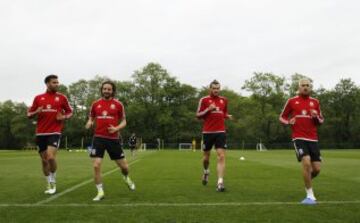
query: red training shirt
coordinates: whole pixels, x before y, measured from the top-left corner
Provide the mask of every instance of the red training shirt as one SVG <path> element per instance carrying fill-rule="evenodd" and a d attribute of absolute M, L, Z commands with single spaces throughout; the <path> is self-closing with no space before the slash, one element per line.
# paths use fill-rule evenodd
<path fill-rule="evenodd" d="M 33 116 L 35 111 L 40 107 L 43 107 L 42 111 L 37 114 L 37 123 L 36 134 L 37 136 L 44 135 L 50 135 L 61 134 L 63 127 L 63 121 L 58 121 L 56 118 L 57 114 L 60 113 L 64 114 L 69 119 L 72 115 L 72 109 L 70 105 L 66 96 L 60 93 L 56 92 L 51 92 L 47 91 L 46 93 L 38 95 L 34 98 L 32 106 L 29 109 L 27 115 L 29 118 Z"/>
<path fill-rule="evenodd" d="M 296 96 L 289 99 L 286 104 L 280 116 L 280 121 L 284 124 L 289 124 L 289 120 L 294 117 L 296 118 L 295 124 L 291 126 L 292 130 L 292 139 L 295 140 L 318 141 L 317 126 L 323 123 L 324 119 L 320 109 L 320 104 L 318 100 L 314 98 L 307 96 Z M 315 110 L 317 112 L 317 116 L 314 118 L 311 117 L 311 110 Z"/>
<path fill-rule="evenodd" d="M 228 103 L 227 99 L 225 97 L 217 96 L 213 96 L 209 95 L 200 99 L 199 104 L 197 111 L 197 115 L 196 113 L 197 118 L 202 119 L 204 120 L 203 129 L 202 133 L 203 132 L 204 134 L 209 133 L 219 133 L 226 132 L 225 121 L 228 117 L 227 105 Z M 208 108 L 213 102 L 216 106 L 216 109 L 212 111 L 209 111 Z"/>
<path fill-rule="evenodd" d="M 111 99 L 107 100 L 103 99 L 99 99 L 93 103 L 91 109 L 90 113 L 90 117 L 94 118 L 96 127 L 95 128 L 95 137 L 98 137 L 112 139 L 119 139 L 119 132 L 111 134 L 108 132 L 108 128 L 112 125 L 117 126 L 121 120 L 125 119 L 125 112 L 124 107 L 121 102 L 115 99 Z"/>

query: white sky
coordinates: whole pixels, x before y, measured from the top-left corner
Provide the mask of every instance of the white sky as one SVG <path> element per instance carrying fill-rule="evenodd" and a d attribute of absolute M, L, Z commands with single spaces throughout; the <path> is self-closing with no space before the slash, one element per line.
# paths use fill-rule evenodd
<path fill-rule="evenodd" d="M 90 0 L 0 0 L 0 102 L 9 99 L 30 103 L 35 95 L 44 91 L 43 77 L 51 73 L 59 74 L 61 83 L 69 84 L 82 78 L 89 79 L 98 74 L 121 80 L 129 80 L 133 71 L 141 68 L 149 62 L 158 62 L 181 81 L 198 87 L 206 85 L 215 78 L 232 89 L 239 92 L 245 80 L 251 77 L 253 72 L 271 72 L 288 77 L 296 72 L 308 75 L 314 79 L 316 86 L 333 87 L 340 79 L 349 77 L 360 85 L 360 22 L 360 2 L 355 0 L 301 0 L 296 1 L 282 0 L 133 0 L 129 1 L 115 0 L 94 1 Z"/>

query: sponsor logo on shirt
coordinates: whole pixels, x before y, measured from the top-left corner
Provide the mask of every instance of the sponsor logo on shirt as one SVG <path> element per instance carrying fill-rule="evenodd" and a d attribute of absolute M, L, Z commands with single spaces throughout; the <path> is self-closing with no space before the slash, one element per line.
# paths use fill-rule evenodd
<path fill-rule="evenodd" d="M 302 110 L 302 115 L 307 115 L 307 111 L 306 110 Z"/>
<path fill-rule="evenodd" d="M 101 115 L 99 115 L 95 118 L 100 119 L 114 119 L 114 117 L 108 114 L 110 113 L 106 110 L 105 110 L 101 112 Z"/>
<path fill-rule="evenodd" d="M 41 111 L 44 112 L 57 112 L 57 110 L 51 107 L 53 106 L 50 104 L 48 104 L 44 107 L 46 108 Z"/>

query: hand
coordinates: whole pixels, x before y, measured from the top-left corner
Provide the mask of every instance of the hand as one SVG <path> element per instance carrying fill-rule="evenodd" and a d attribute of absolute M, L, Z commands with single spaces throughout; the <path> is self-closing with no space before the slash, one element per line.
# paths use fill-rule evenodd
<path fill-rule="evenodd" d="M 296 122 L 296 118 L 294 117 L 290 119 L 289 122 L 290 125 L 294 125 Z"/>
<path fill-rule="evenodd" d="M 66 116 L 60 112 L 58 112 L 56 118 L 58 121 L 62 121 L 66 119 Z"/>
<path fill-rule="evenodd" d="M 110 125 L 110 127 L 108 127 L 108 132 L 111 134 L 118 132 L 120 130 L 118 128 L 113 126 L 114 125 Z"/>
<path fill-rule="evenodd" d="M 318 112 L 315 110 L 313 109 L 310 111 L 311 115 L 312 118 L 316 118 L 318 116 Z"/>
<path fill-rule="evenodd" d="M 88 129 L 92 128 L 93 124 L 93 121 L 90 120 L 86 123 L 85 128 Z"/>
<path fill-rule="evenodd" d="M 43 108 L 43 106 L 39 106 L 41 107 L 38 107 L 34 113 L 34 114 L 38 114 L 38 113 L 42 112 Z"/>
<path fill-rule="evenodd" d="M 210 105 L 208 108 L 209 111 L 212 111 L 216 109 L 216 105 L 213 103 L 211 104 Z"/>

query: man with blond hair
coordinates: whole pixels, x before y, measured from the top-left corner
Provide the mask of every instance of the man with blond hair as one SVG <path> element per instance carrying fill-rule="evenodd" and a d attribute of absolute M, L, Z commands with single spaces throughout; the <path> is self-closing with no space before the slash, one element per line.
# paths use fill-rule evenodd
<path fill-rule="evenodd" d="M 294 145 L 296 154 L 298 161 L 302 163 L 304 185 L 305 184 L 306 197 L 302 202 L 302 204 L 312 205 L 316 203 L 316 199 L 313 191 L 312 184 L 313 179 L 320 173 L 321 161 L 321 156 L 318 144 L 318 136 L 317 129 L 324 121 L 324 119 L 320 109 L 320 104 L 317 99 L 310 97 L 312 90 L 312 85 L 310 80 L 306 79 L 301 79 L 299 82 L 298 95 L 292 98 L 288 99 L 280 116 L 280 122 L 286 125 L 290 125 L 292 130 L 292 138 Z"/>

